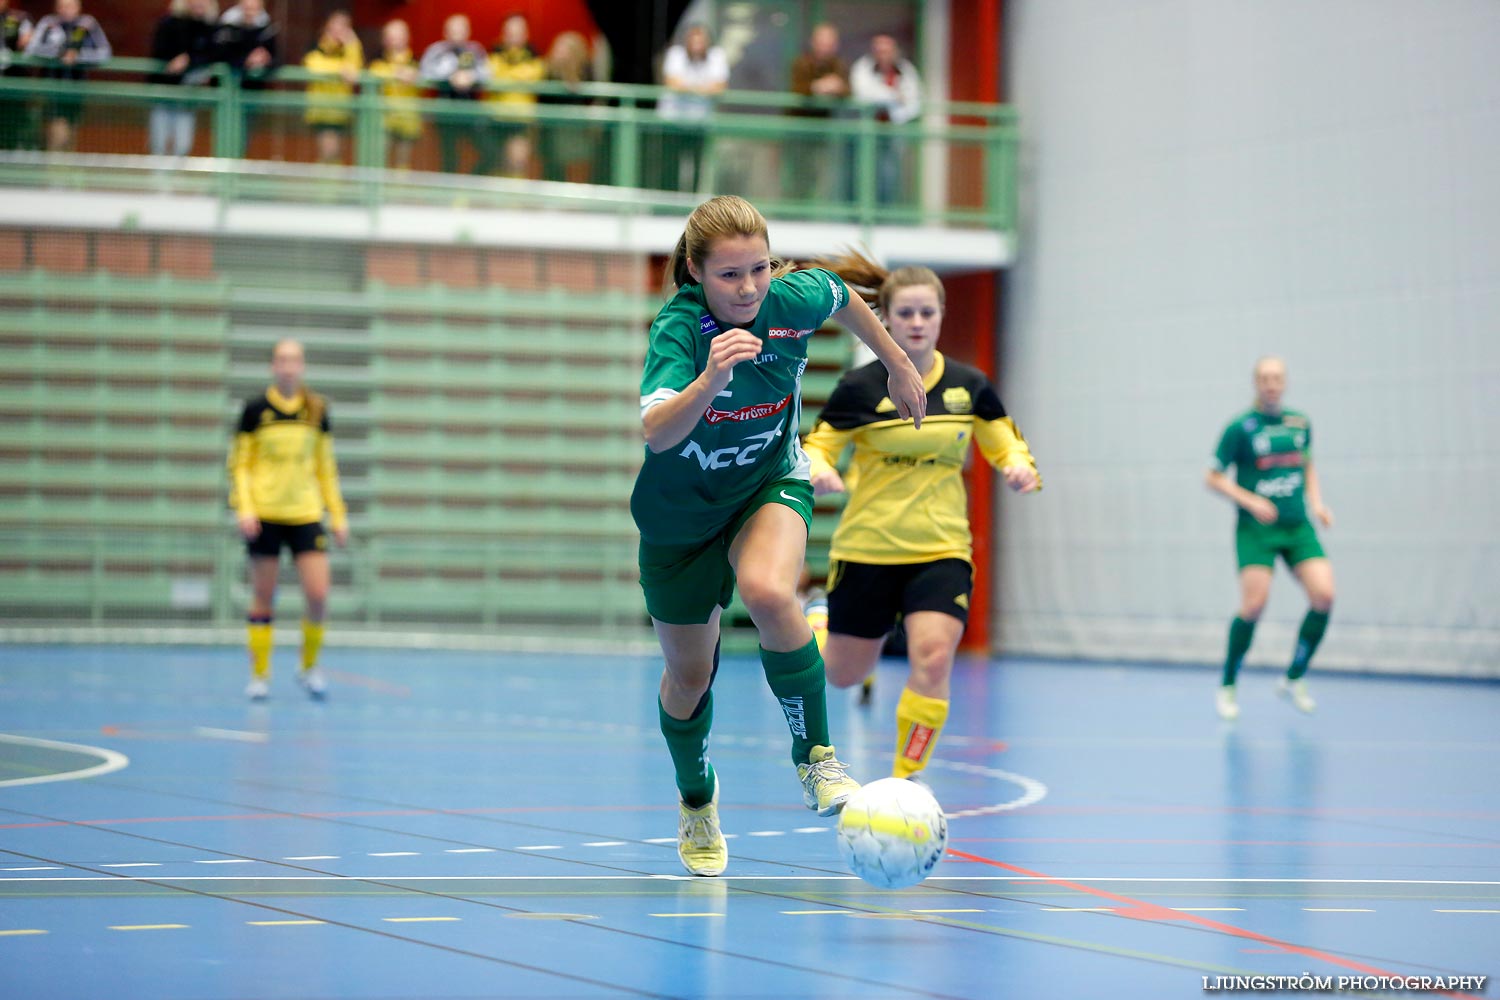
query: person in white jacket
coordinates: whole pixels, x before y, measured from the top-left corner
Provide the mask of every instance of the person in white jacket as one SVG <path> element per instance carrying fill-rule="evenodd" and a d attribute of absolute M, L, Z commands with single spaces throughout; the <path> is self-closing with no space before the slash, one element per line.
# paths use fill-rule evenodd
<path fill-rule="evenodd" d="M 870 53 L 857 59 L 850 70 L 850 82 L 853 98 L 858 103 L 874 106 L 877 120 L 899 125 L 915 120 L 921 112 L 921 80 L 915 66 L 901 55 L 899 46 L 893 36 L 882 34 L 872 38 Z M 905 198 L 907 142 L 883 135 L 877 143 L 876 194 L 878 203 L 884 204 Z"/>
<path fill-rule="evenodd" d="M 51 79 L 78 81 L 84 78 L 86 67 L 102 64 L 112 57 L 111 46 L 103 30 L 93 17 L 82 13 L 80 0 L 57 0 L 54 14 L 43 17 L 36 25 L 25 48 L 26 55 L 50 61 L 42 68 L 40 76 Z M 69 151 L 73 148 L 76 126 L 82 115 L 84 99 L 76 94 L 60 92 L 49 100 L 46 112 L 46 144 L 48 151 Z"/>

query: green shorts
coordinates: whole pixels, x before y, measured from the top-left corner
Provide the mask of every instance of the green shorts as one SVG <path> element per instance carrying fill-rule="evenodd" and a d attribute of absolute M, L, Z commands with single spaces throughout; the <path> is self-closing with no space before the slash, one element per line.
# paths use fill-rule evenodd
<path fill-rule="evenodd" d="M 1311 521 L 1290 524 L 1262 525 L 1258 523 L 1240 523 L 1236 530 L 1236 549 L 1239 568 L 1254 565 L 1272 567 L 1278 555 L 1291 567 L 1308 559 L 1325 557 L 1324 552 Z"/>
<path fill-rule="evenodd" d="M 751 497 L 722 531 L 703 541 L 682 545 L 662 545 L 650 543 L 643 537 L 639 546 L 640 582 L 645 595 L 647 610 L 654 619 L 669 624 L 707 624 L 716 608 L 727 608 L 733 598 L 735 578 L 729 559 L 729 550 L 739 531 L 750 517 L 767 504 L 779 503 L 796 511 L 810 528 L 813 491 L 808 480 L 780 479 L 768 484 Z"/>

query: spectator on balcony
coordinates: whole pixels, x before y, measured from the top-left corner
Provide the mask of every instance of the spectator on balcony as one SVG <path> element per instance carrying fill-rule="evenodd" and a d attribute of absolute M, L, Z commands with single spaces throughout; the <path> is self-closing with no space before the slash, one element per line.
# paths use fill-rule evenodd
<path fill-rule="evenodd" d="M 243 88 L 263 89 L 268 75 L 278 63 L 279 29 L 266 10 L 264 0 L 242 0 L 222 14 L 214 35 L 215 58 L 227 64 L 234 73 Z"/>
<path fill-rule="evenodd" d="M 246 91 L 264 90 L 279 58 L 279 29 L 266 10 L 264 0 L 242 0 L 222 14 L 214 33 L 213 44 L 215 59 L 226 64 L 231 71 L 233 83 Z M 238 151 L 242 156 L 248 143 L 254 117 L 253 108 L 247 108 L 242 115 Z"/>
<path fill-rule="evenodd" d="M 407 170 L 411 167 L 413 147 L 422 134 L 422 122 L 418 107 L 418 99 L 422 93 L 421 78 L 417 61 L 410 47 L 410 30 L 405 20 L 395 19 L 386 23 L 382 30 L 382 54 L 369 65 L 370 72 L 382 81 L 382 94 L 386 101 L 383 123 L 389 144 L 391 165 L 399 170 Z"/>
<path fill-rule="evenodd" d="M 149 82 L 169 86 L 201 85 L 209 79 L 213 54 L 212 39 L 218 11 L 216 0 L 172 0 L 168 12 L 157 24 L 152 43 L 152 57 L 162 63 L 160 71 L 148 77 Z M 149 151 L 156 156 L 187 156 L 191 154 L 195 138 L 197 109 L 194 105 L 172 101 L 163 101 L 152 106 L 149 121 Z"/>
<path fill-rule="evenodd" d="M 533 157 L 532 127 L 534 122 L 537 93 L 524 87 L 516 88 L 513 84 L 535 84 L 546 76 L 546 63 L 530 45 L 529 21 L 523 16 L 515 13 L 504 20 L 501 36 L 489 53 L 490 82 L 484 96 L 496 115 L 490 134 L 493 145 L 483 170 L 476 168 L 476 173 L 489 173 L 493 168 L 493 153 L 498 150 L 502 175 L 529 178 Z"/>
<path fill-rule="evenodd" d="M 657 105 L 660 117 L 672 123 L 664 132 L 660 146 L 659 187 L 669 190 L 695 191 L 699 188 L 707 138 L 704 122 L 712 112 L 716 97 L 727 88 L 729 73 L 728 61 L 723 49 L 713 45 L 708 29 L 699 23 L 685 29 L 681 43 L 668 48 L 663 61 L 662 78 L 666 91 Z"/>
<path fill-rule="evenodd" d="M 336 11 L 327 18 L 316 44 L 304 57 L 303 66 L 320 77 L 307 86 L 308 108 L 305 119 L 315 132 L 317 161 L 323 164 L 340 163 L 343 158 L 344 137 L 350 130 L 353 114 L 349 104 L 364 64 L 363 48 L 346 11 Z"/>
<path fill-rule="evenodd" d="M 49 61 L 40 74 L 45 78 L 70 81 L 82 81 L 87 66 L 100 64 L 111 58 L 112 50 L 103 30 L 93 17 L 82 13 L 80 0 L 57 0 L 54 14 L 43 17 L 37 24 L 24 51 L 26 55 Z M 46 147 L 48 151 L 66 151 L 73 149 L 76 126 L 82 114 L 83 98 L 73 94 L 51 98 L 46 111 Z"/>
<path fill-rule="evenodd" d="M 455 13 L 444 22 L 443 39 L 427 48 L 421 59 L 420 75 L 437 89 L 439 98 L 455 102 L 454 107 L 473 107 L 466 102 L 477 102 L 489 77 L 489 62 L 484 48 L 471 40 L 471 25 L 467 16 Z M 482 126 L 477 117 L 438 115 L 436 122 L 440 145 L 442 170 L 451 173 L 459 171 L 459 142 L 468 142 L 478 158 L 476 167 L 484 164 L 483 148 L 474 141 Z"/>
<path fill-rule="evenodd" d="M 897 43 L 891 35 L 881 34 L 872 38 L 870 53 L 857 59 L 849 72 L 854 100 L 871 107 L 878 122 L 900 125 L 916 120 L 921 110 L 921 81 L 915 66 L 902 57 Z M 882 134 L 876 143 L 876 197 L 880 205 L 907 198 L 906 184 L 908 145 L 905 140 Z"/>
<path fill-rule="evenodd" d="M 0 76 L 21 76 L 21 68 L 12 64 L 14 57 L 23 54 L 32 32 L 32 22 L 24 11 L 13 9 L 8 0 L 0 0 Z M 28 132 L 29 107 L 24 95 L 19 95 L 0 103 L 0 149 L 13 149 L 22 146 Z"/>
<path fill-rule="evenodd" d="M 580 119 L 545 124 L 541 131 L 541 146 L 545 180 L 588 183 L 591 178 L 596 131 L 590 123 Z M 568 88 L 566 94 L 544 94 L 540 99 L 542 104 L 580 108 L 593 104 L 592 98 L 576 92 L 579 86 L 594 81 L 588 44 L 582 34 L 572 31 L 558 33 L 548 53 L 546 81 Z"/>
<path fill-rule="evenodd" d="M 835 113 L 831 103 L 845 101 L 851 94 L 849 68 L 839 54 L 839 36 L 836 26 L 824 22 L 813 27 L 807 50 L 792 63 L 790 91 L 809 99 L 809 106 L 789 108 L 788 114 L 806 119 L 830 119 Z M 848 196 L 842 181 L 847 172 L 848 146 L 836 137 L 807 133 L 794 135 L 787 140 L 788 189 L 802 188 L 810 199 L 845 201 Z"/>

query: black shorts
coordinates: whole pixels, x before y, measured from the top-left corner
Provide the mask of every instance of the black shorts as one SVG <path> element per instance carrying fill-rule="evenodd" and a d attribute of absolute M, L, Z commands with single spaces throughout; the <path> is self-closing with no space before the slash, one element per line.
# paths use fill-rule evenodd
<path fill-rule="evenodd" d="M 965 560 L 951 558 L 926 563 L 883 565 L 831 560 L 828 581 L 829 632 L 873 639 L 885 637 L 900 616 L 920 611 L 941 612 L 966 623 L 973 580 L 972 566 Z"/>
<path fill-rule="evenodd" d="M 283 546 L 290 548 L 294 556 L 309 552 L 326 552 L 329 540 L 320 522 L 292 525 L 261 521 L 261 534 L 246 543 L 249 556 L 279 558 Z"/>

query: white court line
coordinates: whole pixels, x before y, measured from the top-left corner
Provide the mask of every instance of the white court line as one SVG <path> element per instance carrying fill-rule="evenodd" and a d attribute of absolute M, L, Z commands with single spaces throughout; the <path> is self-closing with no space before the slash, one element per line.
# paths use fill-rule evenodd
<path fill-rule="evenodd" d="M 341 856 L 288 856 L 281 860 L 302 861 L 331 860 L 338 860 Z"/>
<path fill-rule="evenodd" d="M 257 863 L 255 859 L 241 858 L 232 858 L 228 859 L 206 859 L 196 860 L 192 862 L 196 864 L 215 865 L 249 863 Z"/>
<path fill-rule="evenodd" d="M 1367 908 L 1333 908 L 1306 907 L 1302 908 L 1305 912 L 1324 913 L 1370 913 L 1377 912 L 1373 909 Z"/>
<path fill-rule="evenodd" d="M 214 876 L 29 876 L 0 879 L 0 882 L 117 882 L 131 880 L 187 882 L 198 881 L 367 881 L 371 880 L 432 881 L 512 881 L 523 882 L 630 881 L 675 880 L 698 882 L 700 878 L 684 874 L 579 875 L 394 875 L 384 872 L 377 874 L 346 875 L 330 874 L 288 876 L 270 875 Z M 995 876 L 929 876 L 923 883 L 947 882 L 970 883 L 1061 882 L 1260 884 L 1269 883 L 1312 885 L 1500 886 L 1500 881 L 1289 878 L 1285 879 L 1246 878 L 1180 878 L 1057 876 L 1048 878 Z M 793 882 L 860 881 L 852 875 L 720 875 L 715 882 Z"/>
<path fill-rule="evenodd" d="M 371 857 L 398 857 L 419 856 L 419 852 L 401 851 L 399 852 L 372 852 L 367 855 Z"/>
<path fill-rule="evenodd" d="M 585 842 L 581 846 L 590 847 L 603 847 L 624 846 L 629 842 L 623 841 L 596 841 L 594 842 Z"/>
<path fill-rule="evenodd" d="M 161 863 L 149 863 L 144 862 L 140 863 L 102 863 L 97 867 L 114 869 L 127 868 L 154 867 L 160 867 Z"/>
<path fill-rule="evenodd" d="M 446 849 L 445 853 L 459 854 L 482 853 L 493 853 L 497 849 L 487 848 L 465 848 L 461 849 Z"/>
<path fill-rule="evenodd" d="M 199 726 L 193 729 L 193 734 L 209 738 L 242 742 L 259 743 L 269 742 L 270 736 L 263 732 L 233 730 Z"/>
<path fill-rule="evenodd" d="M 1048 793 L 1047 785 L 1035 779 L 1004 770 L 967 763 L 932 758 L 928 766 L 991 778 L 1016 784 L 1023 790 L 1018 797 L 1005 802 L 945 813 L 949 819 L 981 816 L 1020 809 L 1041 801 Z"/>
<path fill-rule="evenodd" d="M 91 746 L 4 734 L 0 734 L 0 741 L 20 745 L 67 751 L 101 757 L 103 762 L 94 766 L 80 769 L 30 777 L 0 780 L 0 787 L 10 787 L 89 778 L 120 770 L 129 765 L 129 758 L 115 751 Z"/>
<path fill-rule="evenodd" d="M 58 866 L 36 866 L 34 867 L 22 867 L 0 868 L 0 872 L 18 872 L 41 871 L 60 871 L 65 869 Z"/>

